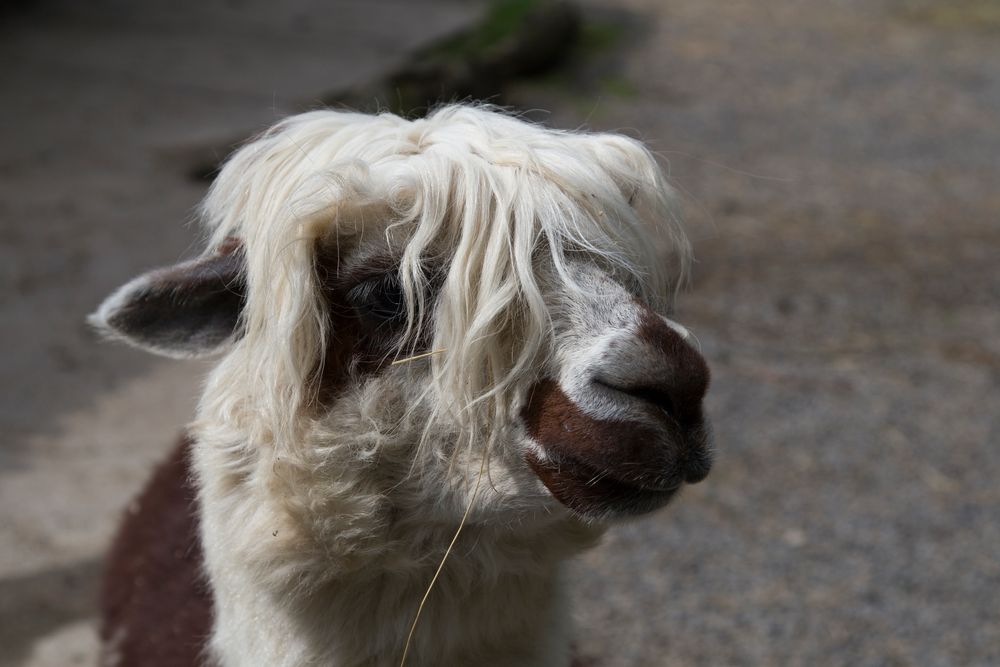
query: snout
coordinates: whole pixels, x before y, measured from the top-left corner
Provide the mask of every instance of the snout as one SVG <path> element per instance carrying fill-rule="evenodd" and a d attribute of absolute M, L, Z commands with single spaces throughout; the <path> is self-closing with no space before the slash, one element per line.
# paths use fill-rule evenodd
<path fill-rule="evenodd" d="M 606 336 L 585 359 L 556 380 L 544 379 L 533 387 L 521 416 L 536 447 L 526 455 L 529 464 L 556 499 L 581 514 L 592 517 L 641 514 L 665 505 L 683 484 L 701 482 L 711 469 L 710 431 L 702 407 L 709 383 L 709 369 L 702 355 L 687 341 L 682 329 L 643 307 L 638 326 Z"/>
<path fill-rule="evenodd" d="M 669 437 L 658 446 L 669 451 L 676 464 L 677 472 L 687 483 L 697 483 L 707 476 L 711 464 L 707 431 L 703 410 L 703 402 L 710 380 L 710 373 L 704 358 L 686 339 L 687 332 L 645 308 L 640 325 L 636 331 L 634 344 L 612 346 L 613 351 L 603 357 L 595 372 L 592 391 L 605 393 L 611 402 L 633 406 L 661 425 Z M 652 444 L 650 448 L 655 450 L 658 445 Z"/>

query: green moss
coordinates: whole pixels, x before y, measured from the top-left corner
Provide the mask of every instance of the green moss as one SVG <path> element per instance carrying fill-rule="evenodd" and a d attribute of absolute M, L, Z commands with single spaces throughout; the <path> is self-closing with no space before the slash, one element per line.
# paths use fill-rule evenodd
<path fill-rule="evenodd" d="M 483 20 L 469 32 L 435 46 L 427 55 L 433 58 L 466 59 L 485 53 L 519 32 L 525 20 L 543 10 L 552 0 L 494 0 L 490 5 Z M 583 23 L 574 46 L 575 55 L 584 57 L 599 54 L 620 45 L 625 35 L 625 28 L 621 25 L 607 22 L 590 20 Z"/>
<path fill-rule="evenodd" d="M 495 45 L 517 31 L 527 17 L 534 12 L 543 4 L 545 0 L 495 0 L 492 4 L 485 19 L 471 36 L 480 48 L 488 48 Z"/>
<path fill-rule="evenodd" d="M 941 28 L 960 29 L 1000 30 L 1000 0 L 936 0 L 932 2 L 919 2 L 911 3 L 901 12 L 907 19 Z"/>
<path fill-rule="evenodd" d="M 427 56 L 451 59 L 465 59 L 488 51 L 518 32 L 525 19 L 545 4 L 548 0 L 494 0 L 489 7 L 484 18 L 474 29 L 451 40 L 447 40 L 430 51 Z"/>
<path fill-rule="evenodd" d="M 606 51 L 619 45 L 623 38 L 625 31 L 623 26 L 611 23 L 592 21 L 588 21 L 582 25 L 577 47 L 578 51 L 586 55 L 590 55 Z"/>
<path fill-rule="evenodd" d="M 610 94 L 621 98 L 630 99 L 636 97 L 639 91 L 636 85 L 628 79 L 622 76 L 609 76 L 601 79 L 600 84 L 601 89 Z"/>

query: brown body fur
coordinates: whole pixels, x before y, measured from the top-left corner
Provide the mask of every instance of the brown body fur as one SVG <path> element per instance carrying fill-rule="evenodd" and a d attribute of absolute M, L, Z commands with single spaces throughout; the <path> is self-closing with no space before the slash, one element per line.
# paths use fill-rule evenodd
<path fill-rule="evenodd" d="M 191 440 L 184 436 L 165 461 L 159 465 L 141 493 L 127 509 L 109 553 L 101 593 L 101 637 L 104 648 L 102 664 L 123 667 L 192 667 L 203 664 L 201 657 L 212 624 L 212 599 L 207 580 L 202 575 L 202 551 L 198 531 L 195 488 L 191 478 L 190 461 Z"/>

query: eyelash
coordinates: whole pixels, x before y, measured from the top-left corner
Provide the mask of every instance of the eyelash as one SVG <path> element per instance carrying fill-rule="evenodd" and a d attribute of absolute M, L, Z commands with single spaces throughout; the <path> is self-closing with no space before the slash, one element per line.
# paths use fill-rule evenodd
<path fill-rule="evenodd" d="M 352 288 L 347 295 L 350 302 L 363 317 L 369 318 L 379 323 L 394 322 L 401 321 L 406 315 L 406 303 L 398 277 L 394 272 L 367 280 Z"/>

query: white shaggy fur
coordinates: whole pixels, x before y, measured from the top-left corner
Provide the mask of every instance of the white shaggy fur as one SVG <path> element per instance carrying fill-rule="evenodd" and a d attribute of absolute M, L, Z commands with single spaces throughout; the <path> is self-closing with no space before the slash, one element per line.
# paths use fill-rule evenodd
<path fill-rule="evenodd" d="M 416 629 L 408 665 L 568 666 L 569 628 L 560 563 L 594 543 L 602 527 L 582 520 L 554 500 L 523 460 L 533 445 L 518 417 L 528 387 L 543 374 L 559 379 L 570 394 L 598 414 L 621 409 L 579 389 L 601 369 L 601 341 L 634 335 L 637 298 L 664 313 L 687 260 L 687 245 L 673 215 L 670 194 L 652 157 L 638 142 L 620 136 L 557 132 L 486 109 L 452 105 L 420 121 L 321 110 L 291 118 L 237 152 L 225 165 L 203 208 L 214 246 L 233 235 L 245 243 L 248 291 L 241 336 L 209 377 L 193 428 L 206 564 L 217 607 L 210 654 L 222 666 L 397 666 L 416 608 L 470 500 L 481 462 L 488 461 L 480 495 Z M 351 381 L 331 406 L 317 410 L 312 376 L 326 346 L 337 343 L 337 332 L 328 330 L 314 266 L 315 244 L 338 248 L 342 263 L 361 261 L 375 247 L 398 250 L 412 342 L 426 309 L 435 315 L 431 347 L 445 352 Z M 427 256 L 444 260 L 447 272 L 434 303 L 424 301 Z M 397 355 L 422 351 L 405 342 Z"/>
<path fill-rule="evenodd" d="M 435 416 L 444 410 L 471 435 L 505 417 L 512 383 L 539 362 L 552 326 L 535 274 L 542 253 L 567 289 L 575 288 L 565 264 L 569 254 L 585 252 L 635 278 L 638 295 L 655 309 L 663 309 L 687 263 L 688 245 L 677 223 L 659 168 L 643 145 L 622 136 L 573 134 L 546 129 L 482 109 L 454 106 L 412 123 L 388 114 L 377 116 L 319 111 L 292 117 L 237 153 L 226 166 L 204 205 L 205 217 L 217 243 L 232 235 L 246 239 L 250 292 L 243 348 L 251 350 L 254 411 L 265 415 L 264 426 L 288 447 L 299 440 L 294 427 L 300 407 L 308 401 L 305 381 L 327 337 L 317 298 L 311 255 L 315 239 L 341 244 L 378 236 L 403 247 L 402 273 L 409 304 L 418 311 L 424 309 L 422 257 L 444 254 L 451 267 L 437 308 L 433 347 L 449 353 L 434 357 L 432 378 L 440 396 Z"/>

